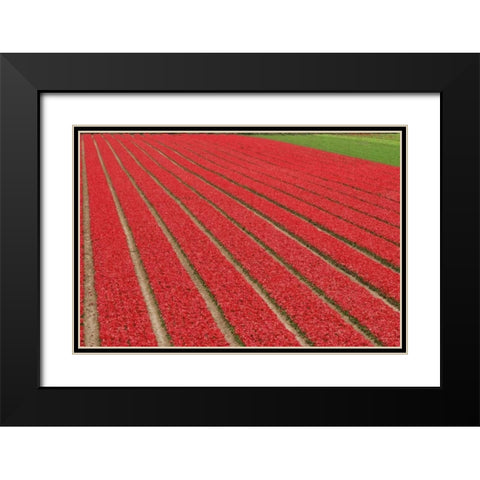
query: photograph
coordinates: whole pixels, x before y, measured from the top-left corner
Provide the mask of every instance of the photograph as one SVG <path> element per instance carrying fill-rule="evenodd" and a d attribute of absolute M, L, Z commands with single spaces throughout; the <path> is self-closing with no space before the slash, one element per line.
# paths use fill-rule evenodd
<path fill-rule="evenodd" d="M 332 127 L 199 127 L 73 126 L 75 189 L 75 262 L 74 353 L 98 351 L 219 352 L 237 351 L 406 352 L 405 265 L 405 216 L 406 126 Z"/>
<path fill-rule="evenodd" d="M 123 53 L 9 53 L 0 55 L 2 240 L 2 280 L 0 420 L 1 426 L 184 427 L 323 427 L 326 437 L 333 427 L 455 427 L 479 426 L 479 204 L 479 54 Z M 158 451 L 156 433 L 148 441 Z M 391 449 L 397 455 L 403 439 Z"/>

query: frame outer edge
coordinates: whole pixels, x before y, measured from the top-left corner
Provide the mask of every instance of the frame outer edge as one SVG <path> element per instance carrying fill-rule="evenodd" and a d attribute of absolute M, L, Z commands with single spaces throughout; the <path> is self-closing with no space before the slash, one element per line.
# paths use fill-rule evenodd
<path fill-rule="evenodd" d="M 95 55 L 9 54 L 0 56 L 0 178 L 1 185 L 0 198 L 0 259 L 2 266 L 0 274 L 0 375 L 1 424 L 35 425 L 70 424 L 87 425 L 100 424 L 119 425 L 119 419 L 131 425 L 139 424 L 145 416 L 141 413 L 125 418 L 125 408 L 135 404 L 147 407 L 156 405 L 155 400 L 162 401 L 162 405 L 175 405 L 175 400 L 186 403 L 180 392 L 187 394 L 191 389 L 165 391 L 158 388 L 158 393 L 143 396 L 135 389 L 70 389 L 38 388 L 40 321 L 40 297 L 36 289 L 40 283 L 38 257 L 40 219 L 37 210 L 39 170 L 38 153 L 39 130 L 38 89 L 50 86 L 52 92 L 60 85 L 59 91 L 75 91 L 78 80 L 71 76 L 69 68 L 81 63 L 86 65 Z M 318 394 L 304 395 L 305 389 L 292 389 L 291 395 L 278 397 L 277 402 L 287 404 L 294 392 L 306 401 L 306 407 L 310 407 L 310 416 L 304 411 L 286 418 L 271 403 L 265 402 L 264 417 L 260 417 L 265 400 L 274 400 L 274 391 L 262 387 L 257 404 L 255 394 L 247 389 L 233 393 L 233 389 L 224 389 L 217 393 L 239 404 L 241 398 L 247 400 L 245 415 L 239 412 L 234 416 L 226 406 L 223 415 L 214 412 L 210 403 L 213 394 L 204 387 L 198 390 L 203 412 L 189 412 L 186 421 L 210 426 L 222 418 L 228 423 L 240 421 L 239 425 L 263 424 L 267 417 L 276 424 L 301 424 L 304 417 L 312 425 L 323 425 L 339 421 L 339 411 L 335 412 L 335 420 L 321 415 L 311 417 L 318 405 L 349 407 L 347 398 L 332 396 L 323 389 L 318 389 Z M 423 91 L 437 91 L 439 85 L 447 89 L 450 80 L 455 80 L 462 75 L 463 68 L 470 68 L 476 78 L 474 109 L 474 120 L 478 128 L 480 112 L 480 54 L 454 54 L 400 55 L 385 55 L 386 64 L 397 63 L 400 76 L 398 82 L 406 92 Z M 399 407 L 396 413 L 384 418 L 373 408 L 382 397 L 377 389 L 357 389 L 355 396 L 371 407 L 362 417 L 358 414 L 350 416 L 346 407 L 345 425 L 376 424 L 407 425 L 410 418 L 399 400 L 412 399 L 408 391 L 417 389 L 402 389 L 398 392 L 384 388 L 379 390 L 390 392 L 382 396 Z M 449 404 L 441 402 L 440 392 L 427 389 L 434 404 L 423 412 L 423 418 L 416 414 L 409 424 L 440 425 L 454 424 L 468 418 L 448 410 Z M 21 244 L 12 243 L 12 237 L 18 241 L 19 235 L 8 234 L 11 228 L 22 228 L 20 220 L 15 220 L 8 212 L 5 200 L 20 199 L 20 213 L 27 216 L 21 220 L 29 225 L 25 229 L 31 234 L 32 225 L 36 228 L 30 238 L 23 238 Z M 11 264 L 10 252 L 22 259 L 21 270 L 31 273 L 20 286 L 24 288 L 25 296 L 15 299 L 20 290 L 17 277 L 7 283 L 4 268 L 5 264 Z M 380 60 L 381 56 L 336 54 L 311 56 L 311 60 L 335 63 L 335 59 L 341 62 L 339 72 L 331 76 L 340 75 L 352 57 L 356 66 L 362 58 L 370 62 L 373 57 Z M 23 191 L 21 197 L 15 187 L 24 185 L 9 181 L 22 179 L 12 165 L 25 163 L 32 168 L 22 171 L 35 180 L 37 189 Z M 470 384 L 470 392 L 475 392 L 478 407 L 475 412 L 475 403 L 469 403 L 469 422 L 480 423 L 480 385 L 478 379 L 467 378 L 476 385 Z M 175 414 L 168 418 L 157 413 L 156 420 L 148 420 L 149 424 L 181 424 L 182 419 L 177 405 Z M 478 318 L 471 320 L 469 331 L 474 327 L 478 335 L 471 341 L 477 342 L 472 359 L 477 362 L 472 369 L 478 373 L 480 365 Z M 478 217 L 475 224 L 476 256 L 474 279 L 478 288 L 479 280 Z M 165 64 L 167 56 L 126 56 L 130 62 L 138 62 L 140 57 Z M 477 215 L 480 207 L 478 189 L 480 176 L 476 165 L 476 187 L 473 198 L 477 202 L 473 208 Z M 103 405 L 98 405 L 100 422 L 92 418 L 92 405 L 100 400 L 113 400 Z M 105 84 L 105 74 L 100 81 L 94 78 L 84 84 L 87 91 L 95 91 L 95 85 Z M 411 67 L 420 66 L 420 78 L 401 71 L 401 65 Z M 193 61 L 190 56 L 172 55 L 167 62 L 177 63 Z M 12 148 L 19 131 L 26 132 L 27 141 Z M 23 322 L 4 322 L 8 312 L 15 312 Z M 272 85 L 272 75 L 267 69 L 259 79 L 265 79 L 265 86 Z M 306 85 L 311 84 L 292 73 L 290 83 Z M 297 55 L 293 62 L 311 69 L 305 62 L 306 55 Z M 474 147 L 477 161 L 480 150 L 480 141 L 477 130 Z M 335 91 L 331 79 L 322 81 L 326 91 Z M 173 70 L 171 79 L 164 81 L 164 85 L 175 85 L 176 74 Z M 372 86 L 372 91 L 385 91 L 385 87 L 378 86 L 383 77 Z M 210 64 L 218 67 L 220 56 L 208 58 Z M 199 87 L 210 84 L 211 78 L 204 72 L 205 76 Z M 435 68 L 430 72 L 420 64 L 424 61 Z M 245 64 L 252 61 L 241 55 L 236 59 Z M 480 305 L 478 295 L 474 302 L 477 316 Z M 73 400 L 72 404 L 65 405 L 59 410 L 62 400 Z M 368 76 L 356 84 L 364 85 L 370 80 Z M 275 66 L 279 63 L 272 56 L 267 59 Z M 113 62 L 114 54 L 101 57 Z M 223 55 L 230 63 L 235 55 Z M 449 396 L 454 399 L 458 392 L 448 391 Z M 31 118 L 35 102 L 36 118 Z M 115 405 L 118 392 L 121 405 Z M 396 88 L 397 82 L 392 80 L 392 88 Z M 448 363 L 457 363 L 449 356 Z M 351 91 L 366 91 L 360 87 Z M 164 392 L 165 398 L 160 398 L 160 392 Z M 13 299 L 9 297 L 8 292 L 13 292 Z M 343 85 L 353 85 L 350 80 Z M 26 295 L 31 301 L 25 301 Z M 343 392 L 353 391 L 347 388 Z"/>
<path fill-rule="evenodd" d="M 38 113 L 37 91 L 30 81 L 11 64 L 5 55 L 1 55 L 0 114 L 1 128 L 0 132 L 1 190 L 1 222 L 0 226 L 1 240 L 0 260 L 1 264 L 1 335 L 0 339 L 1 383 L 1 409 L 0 424 L 10 423 L 11 415 L 25 403 L 34 400 L 38 383 L 40 344 L 40 329 L 39 208 Z"/>

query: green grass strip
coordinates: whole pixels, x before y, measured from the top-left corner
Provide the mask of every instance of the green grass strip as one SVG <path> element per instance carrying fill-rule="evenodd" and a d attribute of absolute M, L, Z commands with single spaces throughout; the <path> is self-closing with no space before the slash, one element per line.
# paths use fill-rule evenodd
<path fill-rule="evenodd" d="M 279 133 L 277 134 L 253 134 L 249 136 L 275 140 L 297 145 L 304 146 L 317 149 L 381 163 L 394 166 L 400 166 L 400 133 L 387 134 L 383 133 L 366 135 L 350 134 L 304 133 Z"/>

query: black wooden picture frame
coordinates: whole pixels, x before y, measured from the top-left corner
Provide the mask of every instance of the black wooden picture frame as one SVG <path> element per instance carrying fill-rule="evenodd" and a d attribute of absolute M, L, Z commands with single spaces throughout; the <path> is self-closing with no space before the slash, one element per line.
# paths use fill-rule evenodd
<path fill-rule="evenodd" d="M 480 420 L 480 375 L 478 282 L 479 208 L 478 196 L 480 60 L 478 54 L 3 54 L 0 59 L 1 275 L 0 376 L 0 424 L 5 425 L 294 425 L 302 426 L 393 425 L 478 425 Z M 251 93 L 376 92 L 440 93 L 441 109 L 441 316 L 441 383 L 440 387 L 48 387 L 40 387 L 40 268 L 49 268 L 40 261 L 41 210 L 40 199 L 40 95 L 45 92 L 247 92 Z"/>

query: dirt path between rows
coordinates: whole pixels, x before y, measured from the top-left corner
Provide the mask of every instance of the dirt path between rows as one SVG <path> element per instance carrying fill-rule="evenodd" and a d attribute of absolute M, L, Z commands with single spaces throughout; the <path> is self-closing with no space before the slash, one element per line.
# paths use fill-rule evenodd
<path fill-rule="evenodd" d="M 82 138 L 81 143 L 82 183 L 82 197 L 83 201 L 82 205 L 83 225 L 82 224 L 83 232 L 84 254 L 82 259 L 84 263 L 84 315 L 83 319 L 84 329 L 84 339 L 85 347 L 96 347 L 101 345 L 99 330 L 98 316 L 94 277 L 94 271 L 93 252 L 90 228 L 90 220 L 89 199 L 84 148 L 84 143 Z"/>

